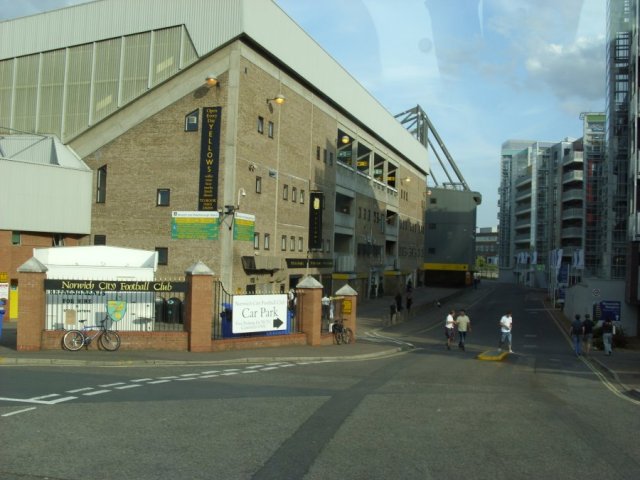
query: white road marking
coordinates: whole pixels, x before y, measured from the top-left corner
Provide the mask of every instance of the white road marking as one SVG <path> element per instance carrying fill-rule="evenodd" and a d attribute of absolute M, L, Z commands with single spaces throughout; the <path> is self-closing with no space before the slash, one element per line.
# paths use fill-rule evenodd
<path fill-rule="evenodd" d="M 129 389 L 143 386 L 139 384 L 130 384 L 128 385 L 118 386 L 114 388 L 122 390 L 125 389 Z"/>
<path fill-rule="evenodd" d="M 248 366 L 247 369 L 258 369 L 264 366 L 265 365 L 251 365 L 253 366 Z M 206 373 L 210 373 L 208 372 L 203 372 Z"/>
<path fill-rule="evenodd" d="M 159 377 L 157 378 L 164 379 L 176 379 L 180 377 L 176 376 L 161 376 L 163 377 Z"/>
<path fill-rule="evenodd" d="M 220 375 L 227 376 L 237 375 L 240 372 L 225 372 L 227 373 L 223 373 Z"/>
<path fill-rule="evenodd" d="M 70 393 L 78 393 L 93 390 L 93 387 L 84 387 L 86 388 L 81 388 L 72 390 L 68 390 L 65 392 Z"/>
<path fill-rule="evenodd" d="M 150 378 L 140 378 L 142 379 L 137 379 L 129 380 L 132 382 L 146 382 L 154 379 Z"/>
<path fill-rule="evenodd" d="M 266 371 L 278 369 L 280 367 L 274 366 L 272 367 L 266 367 L 261 369 L 261 371 Z"/>
<path fill-rule="evenodd" d="M 188 374 L 182 374 L 181 377 L 195 377 L 201 374 L 197 373 L 190 373 Z"/>
<path fill-rule="evenodd" d="M 32 397 L 31 400 L 42 400 L 46 398 L 57 397 L 61 396 L 58 394 L 47 394 L 49 395 L 45 395 L 37 397 Z"/>
<path fill-rule="evenodd" d="M 110 392 L 112 390 L 98 390 L 90 392 L 89 392 L 82 394 L 85 396 L 90 396 L 97 395 Z"/>
<path fill-rule="evenodd" d="M 199 378 L 212 378 L 220 376 L 217 374 L 212 374 L 210 375 L 204 375 Z"/>
<path fill-rule="evenodd" d="M 245 370 L 240 373 L 247 374 L 259 373 L 255 370 Z"/>
<path fill-rule="evenodd" d="M 185 377 L 183 378 L 177 378 L 176 381 L 190 381 L 195 380 L 198 378 L 196 377 Z"/>
<path fill-rule="evenodd" d="M 158 380 L 147 382 L 150 384 L 156 384 L 167 383 L 171 381 L 172 380 L 166 379 L 160 379 L 162 380 Z"/>
<path fill-rule="evenodd" d="M 37 408 L 38 407 L 31 407 L 24 409 L 15 411 L 0 415 L 3 417 L 6 417 L 33 410 Z"/>
<path fill-rule="evenodd" d="M 122 385 L 126 384 L 123 382 L 118 382 L 114 383 L 101 385 L 99 385 L 99 387 L 104 388 L 108 388 Z"/>
<path fill-rule="evenodd" d="M 201 373 L 203 374 L 212 374 L 219 373 L 219 370 L 214 370 L 212 371 L 207 371 Z M 165 377 L 161 377 L 161 378 L 165 378 Z M 166 377 L 166 378 L 170 378 L 168 377 Z"/>

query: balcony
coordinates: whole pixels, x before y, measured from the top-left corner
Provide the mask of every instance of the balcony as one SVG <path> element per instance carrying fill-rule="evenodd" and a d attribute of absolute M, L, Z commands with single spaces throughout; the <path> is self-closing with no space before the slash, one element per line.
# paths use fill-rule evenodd
<path fill-rule="evenodd" d="M 345 213 L 338 212 L 334 212 L 334 226 L 341 227 L 351 229 L 355 229 L 355 216 Z"/>
<path fill-rule="evenodd" d="M 517 204 L 514 211 L 515 215 L 525 214 L 523 213 L 531 212 L 531 204 L 527 203 L 523 204 Z"/>
<path fill-rule="evenodd" d="M 563 190 L 562 197 L 562 202 L 565 202 L 577 200 L 583 200 L 583 197 L 584 193 L 582 189 L 572 189 L 564 191 Z"/>
<path fill-rule="evenodd" d="M 561 237 L 564 238 L 582 238 L 583 236 L 583 231 L 582 227 L 566 227 L 568 228 L 563 228 L 561 231 Z"/>
<path fill-rule="evenodd" d="M 584 216 L 584 209 L 582 208 L 570 208 L 568 209 L 564 209 L 562 212 L 562 220 L 578 219 L 582 219 Z"/>
<path fill-rule="evenodd" d="M 531 190 L 523 190 L 525 191 L 517 192 L 515 197 L 515 201 L 520 201 L 526 199 L 531 198 L 532 194 Z"/>
<path fill-rule="evenodd" d="M 565 166 L 570 165 L 575 163 L 579 163 L 582 164 L 583 162 L 584 152 L 582 151 L 574 151 L 567 155 L 566 155 L 563 159 L 562 165 Z"/>
<path fill-rule="evenodd" d="M 562 177 L 562 183 L 565 184 L 575 182 L 583 182 L 584 178 L 584 174 L 582 170 L 575 170 L 564 173 Z"/>
<path fill-rule="evenodd" d="M 334 272 L 353 272 L 355 269 L 355 258 L 353 255 L 341 254 L 334 254 Z"/>
<path fill-rule="evenodd" d="M 532 178 L 530 174 L 525 176 L 520 177 L 517 179 L 515 184 L 516 188 L 529 184 L 530 185 L 532 181 Z"/>

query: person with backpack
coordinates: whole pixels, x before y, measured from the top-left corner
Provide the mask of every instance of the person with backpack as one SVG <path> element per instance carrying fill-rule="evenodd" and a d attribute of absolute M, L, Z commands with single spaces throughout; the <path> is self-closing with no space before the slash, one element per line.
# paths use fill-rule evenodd
<path fill-rule="evenodd" d="M 576 314 L 570 328 L 570 334 L 573 340 L 574 350 L 576 355 L 581 355 L 581 344 L 584 333 L 584 327 L 579 314 Z"/>

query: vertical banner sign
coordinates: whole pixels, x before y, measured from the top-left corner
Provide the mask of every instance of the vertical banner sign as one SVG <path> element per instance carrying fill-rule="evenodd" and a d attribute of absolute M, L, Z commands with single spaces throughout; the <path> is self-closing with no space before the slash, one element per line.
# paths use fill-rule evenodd
<path fill-rule="evenodd" d="M 200 170 L 198 209 L 200 211 L 216 211 L 218 208 L 217 200 L 220 148 L 220 137 L 221 107 L 203 107 Z"/>
<path fill-rule="evenodd" d="M 323 192 L 310 192 L 309 222 L 308 249 L 311 250 L 322 250 L 323 246 L 322 229 L 322 213 L 324 206 L 324 196 Z"/>

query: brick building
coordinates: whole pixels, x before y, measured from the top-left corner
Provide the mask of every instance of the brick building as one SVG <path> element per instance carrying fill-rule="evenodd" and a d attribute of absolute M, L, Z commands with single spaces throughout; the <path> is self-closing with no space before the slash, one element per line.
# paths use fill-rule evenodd
<path fill-rule="evenodd" d="M 270 0 L 167 0 L 159 10 L 153 0 L 103 0 L 0 23 L 0 126 L 7 130 L 53 135 L 80 157 L 93 174 L 90 229 L 76 239 L 79 245 L 99 244 L 159 251 L 159 276 L 179 276 L 198 259 L 210 267 L 231 292 L 285 292 L 307 273 L 316 277 L 330 294 L 348 282 L 362 297 L 394 292 L 410 280 L 418 285 L 423 264 L 425 188 L 429 167 L 426 149 L 392 117 L 373 97 Z M 39 235 L 38 227 L 0 226 L 1 249 L 16 232 Z M 49 226 L 44 236 L 67 233 Z M 25 208 L 38 209 L 37 203 L 26 202 Z M 16 264 L 5 268 L 10 278 Z"/>

